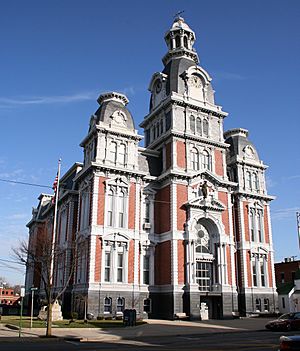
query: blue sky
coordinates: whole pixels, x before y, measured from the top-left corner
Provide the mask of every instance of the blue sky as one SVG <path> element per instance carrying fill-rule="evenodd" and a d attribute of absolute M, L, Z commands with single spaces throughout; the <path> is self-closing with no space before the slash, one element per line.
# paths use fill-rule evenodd
<path fill-rule="evenodd" d="M 249 129 L 249 137 L 256 146 L 260 157 L 269 167 L 267 174 L 268 192 L 277 197 L 271 206 L 274 242 L 277 262 L 288 256 L 297 255 L 300 260 L 295 212 L 300 209 L 299 200 L 300 187 L 299 120 L 300 26 L 300 2 L 296 0 L 259 0 L 163 1 L 78 1 L 74 0 L 34 1 L 2 0 L 0 15 L 0 123 L 1 150 L 0 157 L 0 178 L 51 185 L 56 173 L 58 157 L 62 158 L 62 172 L 66 171 L 75 161 L 82 161 L 82 151 L 79 144 L 87 132 L 90 115 L 97 109 L 96 99 L 101 92 L 112 90 L 124 92 L 130 100 L 128 107 L 134 116 L 136 127 L 147 113 L 149 104 L 148 86 L 153 73 L 162 69 L 161 59 L 167 51 L 163 36 L 171 26 L 174 13 L 184 9 L 184 18 L 197 35 L 196 47 L 201 65 L 212 75 L 216 101 L 229 115 L 225 121 L 225 129 L 240 127 Z M 25 225 L 30 219 L 32 206 L 36 206 L 38 194 L 45 189 L 0 182 L 0 240 L 0 259 L 10 259 L 10 248 L 23 238 L 27 238 L 27 229 Z M 5 276 L 11 283 L 24 282 L 22 273 L 0 261 L 0 276 Z"/>

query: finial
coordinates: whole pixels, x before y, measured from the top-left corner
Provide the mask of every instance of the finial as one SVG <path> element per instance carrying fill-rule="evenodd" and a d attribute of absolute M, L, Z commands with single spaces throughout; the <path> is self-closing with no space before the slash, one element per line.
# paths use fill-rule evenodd
<path fill-rule="evenodd" d="M 183 19 L 180 15 L 184 13 L 184 10 L 182 11 L 177 12 L 174 16 L 174 22 L 178 20 L 179 19 Z"/>

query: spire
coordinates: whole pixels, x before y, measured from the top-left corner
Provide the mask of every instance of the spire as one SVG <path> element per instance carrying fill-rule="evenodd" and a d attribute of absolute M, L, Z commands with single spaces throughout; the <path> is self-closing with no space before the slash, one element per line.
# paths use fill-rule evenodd
<path fill-rule="evenodd" d="M 164 66 L 174 57 L 185 57 L 190 59 L 197 64 L 199 63 L 199 59 L 197 54 L 193 47 L 196 37 L 194 32 L 180 15 L 183 12 L 179 12 L 175 17 L 173 24 L 170 30 L 166 33 L 165 38 L 166 43 L 168 47 L 168 53 L 164 56 L 163 60 Z"/>

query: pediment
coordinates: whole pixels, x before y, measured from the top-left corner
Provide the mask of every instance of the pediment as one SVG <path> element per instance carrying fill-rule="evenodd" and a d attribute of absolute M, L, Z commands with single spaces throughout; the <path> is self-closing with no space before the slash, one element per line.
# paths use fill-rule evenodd
<path fill-rule="evenodd" d="M 188 208 L 197 208 L 205 210 L 219 211 L 221 212 L 225 210 L 226 208 L 226 206 L 220 201 L 216 199 L 205 199 L 202 197 L 198 197 L 187 202 L 185 205 Z"/>

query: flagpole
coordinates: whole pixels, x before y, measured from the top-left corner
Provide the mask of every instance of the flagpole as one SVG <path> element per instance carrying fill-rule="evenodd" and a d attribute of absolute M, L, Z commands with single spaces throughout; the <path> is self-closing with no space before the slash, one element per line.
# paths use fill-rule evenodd
<path fill-rule="evenodd" d="M 297 223 L 298 237 L 299 249 L 300 247 L 300 212 L 296 212 Z"/>
<path fill-rule="evenodd" d="M 54 258 L 55 247 L 56 237 L 57 217 L 58 202 L 59 188 L 60 181 L 61 163 L 61 159 L 59 159 L 58 163 L 57 182 L 56 191 L 54 195 L 55 197 L 54 217 L 53 222 L 52 245 L 51 243 L 51 256 L 50 275 L 50 283 L 51 289 L 53 284 Z"/>

